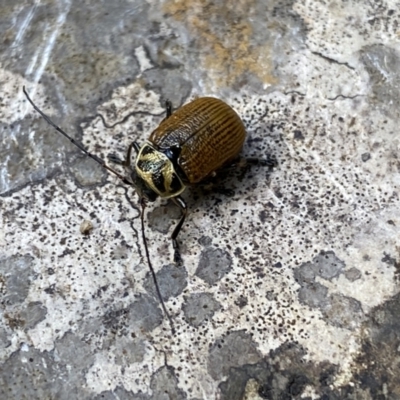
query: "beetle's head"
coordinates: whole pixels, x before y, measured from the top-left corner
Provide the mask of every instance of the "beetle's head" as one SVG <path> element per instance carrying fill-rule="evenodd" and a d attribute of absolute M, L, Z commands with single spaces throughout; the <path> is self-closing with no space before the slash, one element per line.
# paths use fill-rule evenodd
<path fill-rule="evenodd" d="M 130 174 L 130 179 L 133 186 L 140 199 L 144 199 L 150 202 L 154 202 L 157 198 L 158 194 L 151 189 L 148 185 L 147 182 L 140 177 L 137 172 L 136 169 L 131 169 Z"/>
<path fill-rule="evenodd" d="M 139 194 L 151 201 L 155 201 L 156 197 L 169 198 L 177 196 L 184 191 L 185 186 L 176 172 L 172 161 L 162 152 L 158 150 L 151 144 L 147 142 L 140 149 L 136 159 L 135 170 L 130 174 L 134 185 L 137 189 Z"/>

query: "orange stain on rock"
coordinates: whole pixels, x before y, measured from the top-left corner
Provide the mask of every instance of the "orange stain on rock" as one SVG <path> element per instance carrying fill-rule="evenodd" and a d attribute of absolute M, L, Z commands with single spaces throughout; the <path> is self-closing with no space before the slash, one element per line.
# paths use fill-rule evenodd
<path fill-rule="evenodd" d="M 232 86 L 246 79 L 246 75 L 253 75 L 265 84 L 277 83 L 272 73 L 272 65 L 270 55 L 270 48 L 268 43 L 257 43 L 257 39 L 254 34 L 252 25 L 249 19 L 251 13 L 243 10 L 250 10 L 255 0 L 241 0 L 235 1 L 231 0 L 215 2 L 208 0 L 178 0 L 165 3 L 164 10 L 168 15 L 184 24 L 190 33 L 195 45 L 199 50 L 201 62 L 214 78 L 218 86 Z"/>

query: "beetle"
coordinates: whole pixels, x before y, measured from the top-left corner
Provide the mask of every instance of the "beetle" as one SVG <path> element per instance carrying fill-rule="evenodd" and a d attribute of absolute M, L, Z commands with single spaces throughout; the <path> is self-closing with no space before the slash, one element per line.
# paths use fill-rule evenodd
<path fill-rule="evenodd" d="M 182 215 L 171 236 L 174 250 L 174 260 L 178 265 L 182 262 L 178 245 L 177 238 L 187 215 L 187 206 L 180 195 L 187 186 L 199 184 L 212 176 L 217 171 L 237 158 L 246 137 L 246 132 L 243 123 L 235 111 L 225 103 L 217 98 L 206 97 L 196 99 L 180 108 L 173 114 L 171 102 L 166 102 L 166 117 L 150 135 L 148 139 L 141 147 L 135 142 L 130 145 L 125 160 L 121 160 L 114 156 L 108 157 L 111 161 L 123 165 L 126 169 L 126 177 L 135 188 L 139 196 L 153 202 L 158 197 L 171 200 L 182 210 Z M 134 167 L 131 166 L 131 153 L 133 147 L 137 154 Z"/>
<path fill-rule="evenodd" d="M 145 238 L 143 218 L 146 201 L 153 202 L 159 197 L 172 200 L 182 211 L 181 217 L 174 229 L 171 238 L 174 250 L 174 261 L 178 264 L 182 263 L 177 238 L 187 215 L 187 207 L 181 195 L 187 186 L 197 185 L 214 176 L 216 172 L 229 165 L 238 159 L 246 137 L 246 132 L 243 122 L 235 111 L 227 104 L 221 100 L 211 97 L 200 97 L 181 107 L 173 113 L 171 101 L 166 101 L 166 116 L 159 125 L 150 135 L 147 141 L 141 146 L 136 142 L 131 143 L 123 160 L 114 155 L 108 155 L 109 160 L 124 167 L 126 172 L 123 176 L 104 162 L 104 161 L 88 151 L 56 125 L 33 103 L 24 87 L 23 91 L 31 105 L 46 121 L 87 155 L 127 184 L 134 186 L 142 204 L 142 234 L 145 245 L 146 254 L 160 300 L 167 315 L 150 260 Z M 260 162 L 273 168 L 275 164 L 275 159 L 269 158 Z M 133 167 L 131 161 L 132 148 L 136 153 L 136 158 Z M 250 163 L 261 161 L 257 159 L 247 159 Z"/>

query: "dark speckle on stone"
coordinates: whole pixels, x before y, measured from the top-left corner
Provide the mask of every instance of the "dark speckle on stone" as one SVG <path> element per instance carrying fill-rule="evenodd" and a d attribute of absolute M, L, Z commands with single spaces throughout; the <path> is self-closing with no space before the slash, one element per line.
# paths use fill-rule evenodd
<path fill-rule="evenodd" d="M 208 284 L 212 285 L 219 281 L 219 280 L 231 270 L 232 266 L 232 260 L 230 255 L 225 251 L 221 249 L 217 248 L 208 248 L 201 252 L 200 261 L 198 267 L 195 274 L 200 278 L 207 282 Z"/>
<path fill-rule="evenodd" d="M 54 294 L 55 292 L 55 284 L 53 284 L 44 289 L 44 292 L 50 295 Z"/>
<path fill-rule="evenodd" d="M 212 294 L 206 293 L 195 293 L 185 298 L 185 302 L 183 306 L 183 310 L 185 317 L 186 321 L 192 326 L 197 327 L 201 325 L 206 319 L 210 319 L 216 311 L 222 307 L 219 302 L 215 300 Z"/>
<path fill-rule="evenodd" d="M 276 296 L 274 292 L 275 291 L 269 290 L 271 291 L 267 291 L 266 296 L 266 298 L 270 301 L 271 301 L 275 300 Z"/>
<path fill-rule="evenodd" d="M 248 303 L 248 301 L 247 297 L 243 296 L 239 296 L 235 301 L 234 303 L 240 308 L 241 308 L 245 307 Z"/>
<path fill-rule="evenodd" d="M 390 255 L 391 254 L 384 253 L 384 257 L 380 260 L 383 262 L 387 264 L 392 266 L 396 266 L 398 263 L 395 258 Z"/>
<path fill-rule="evenodd" d="M 242 251 L 240 247 L 237 247 L 234 252 L 234 254 L 237 258 L 238 257 L 242 254 Z"/>
<path fill-rule="evenodd" d="M 111 310 L 109 311 L 104 314 L 103 319 L 103 323 L 104 327 L 112 332 L 115 332 L 122 331 L 125 326 L 126 328 L 127 322 L 128 309 L 126 308 L 121 308 L 123 309 Z"/>
<path fill-rule="evenodd" d="M 368 161 L 371 157 L 370 153 L 363 153 L 361 156 L 362 161 L 364 162 Z"/>
<path fill-rule="evenodd" d="M 282 268 L 282 263 L 280 262 L 278 262 L 272 265 L 274 266 L 272 267 L 277 268 Z"/>
<path fill-rule="evenodd" d="M 179 267 L 173 264 L 162 266 L 162 268 L 156 274 L 157 281 L 159 286 L 162 297 L 165 301 L 171 297 L 175 297 L 181 294 L 187 285 L 187 277 L 188 275 L 186 270 L 183 266 Z M 158 299 L 152 275 L 148 272 L 144 283 L 144 287 L 148 293 L 152 294 L 156 299 Z"/>
<path fill-rule="evenodd" d="M 262 223 L 265 223 L 267 218 L 267 212 L 265 210 L 261 210 L 259 213 L 259 218 Z"/>
<path fill-rule="evenodd" d="M 294 139 L 299 140 L 304 140 L 304 137 L 301 131 L 299 130 L 295 130 L 294 133 Z"/>

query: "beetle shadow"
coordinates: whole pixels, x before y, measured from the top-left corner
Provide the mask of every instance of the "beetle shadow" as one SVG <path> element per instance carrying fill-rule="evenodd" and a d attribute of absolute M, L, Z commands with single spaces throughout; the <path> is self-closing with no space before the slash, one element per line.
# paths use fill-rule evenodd
<path fill-rule="evenodd" d="M 241 197 L 257 189 L 258 181 L 258 176 L 262 170 L 263 181 L 268 185 L 269 180 L 273 167 L 277 165 L 275 160 L 264 164 L 264 160 L 240 158 L 233 163 L 217 171 L 214 175 L 207 178 L 203 181 L 194 185 L 188 185 L 186 191 L 181 195 L 184 199 L 188 206 L 189 214 L 195 210 L 204 209 L 204 207 L 209 207 L 211 202 L 212 207 L 218 206 L 226 200 L 234 197 L 239 194 Z M 170 200 L 167 207 L 178 209 Z M 174 214 L 176 217 L 176 210 Z"/>

